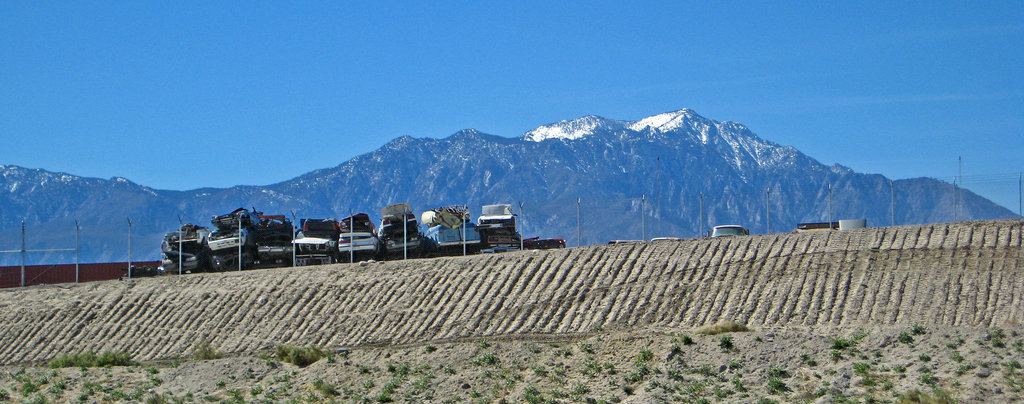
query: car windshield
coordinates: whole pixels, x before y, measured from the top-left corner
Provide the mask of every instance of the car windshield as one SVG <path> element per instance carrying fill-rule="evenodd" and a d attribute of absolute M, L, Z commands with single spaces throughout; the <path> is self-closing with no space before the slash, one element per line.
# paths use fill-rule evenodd
<path fill-rule="evenodd" d="M 734 226 L 730 226 L 728 227 L 716 227 L 714 230 L 713 236 L 732 236 L 743 235 L 745 234 L 742 227 Z"/>

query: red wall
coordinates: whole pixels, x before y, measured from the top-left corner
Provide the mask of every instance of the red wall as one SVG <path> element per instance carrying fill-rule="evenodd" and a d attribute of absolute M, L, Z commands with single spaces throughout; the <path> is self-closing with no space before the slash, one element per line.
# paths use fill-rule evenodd
<path fill-rule="evenodd" d="M 26 286 L 42 284 L 75 283 L 75 264 L 59 264 L 57 265 L 25 265 L 25 282 Z M 79 282 L 85 282 L 117 279 L 123 276 L 128 265 L 127 262 L 117 262 L 115 263 L 92 263 L 79 265 Z M 0 267 L 0 288 L 21 287 L 21 266 L 16 266 Z M 132 262 L 133 267 L 156 267 L 160 265 L 159 261 L 141 262 Z"/>

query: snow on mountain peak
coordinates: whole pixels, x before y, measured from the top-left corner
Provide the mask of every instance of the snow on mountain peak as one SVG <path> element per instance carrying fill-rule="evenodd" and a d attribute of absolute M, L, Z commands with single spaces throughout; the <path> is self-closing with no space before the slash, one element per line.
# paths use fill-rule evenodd
<path fill-rule="evenodd" d="M 689 109 L 682 109 L 677 111 L 664 113 L 648 117 L 635 122 L 629 125 L 629 129 L 637 131 L 641 131 L 648 127 L 664 132 L 673 130 L 683 126 L 687 119 L 702 118 L 693 111 Z"/>
<path fill-rule="evenodd" d="M 612 120 L 597 116 L 591 115 L 572 120 L 564 120 L 557 123 L 541 126 L 524 134 L 523 138 L 529 141 L 540 142 L 549 139 L 556 139 L 573 140 L 583 138 L 594 133 L 597 129 L 619 129 L 624 127 L 624 122 Z"/>

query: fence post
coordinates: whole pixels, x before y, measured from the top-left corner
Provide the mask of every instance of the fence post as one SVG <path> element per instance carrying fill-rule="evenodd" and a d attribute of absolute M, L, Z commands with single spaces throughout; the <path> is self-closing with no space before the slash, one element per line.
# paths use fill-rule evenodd
<path fill-rule="evenodd" d="M 133 223 L 131 219 L 132 218 L 128 218 L 128 248 L 129 252 L 128 257 L 128 278 L 131 279 L 132 267 L 132 227 Z"/>
<path fill-rule="evenodd" d="M 25 241 L 25 223 L 22 219 L 21 228 L 21 264 L 21 285 L 23 288 L 26 284 L 25 277 L 26 279 L 25 268 L 26 243 Z"/>
<path fill-rule="evenodd" d="M 80 283 L 80 270 L 79 266 L 80 262 L 80 239 L 79 235 L 80 231 L 80 225 L 78 219 L 75 222 L 76 231 L 76 235 L 75 260 L 75 283 Z"/>

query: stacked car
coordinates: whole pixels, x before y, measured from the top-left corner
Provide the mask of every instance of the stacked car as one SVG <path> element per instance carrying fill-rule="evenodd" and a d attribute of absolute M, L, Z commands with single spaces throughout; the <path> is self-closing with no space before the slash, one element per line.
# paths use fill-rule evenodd
<path fill-rule="evenodd" d="M 427 227 L 425 234 L 425 253 L 429 255 L 456 255 L 474 253 L 480 250 L 481 239 L 476 225 L 470 222 L 471 218 L 468 209 L 464 206 L 448 206 L 426 211 L 420 216 L 421 223 Z"/>
<path fill-rule="evenodd" d="M 257 246 L 257 262 L 262 266 L 269 266 L 290 265 L 292 261 L 292 248 L 294 226 L 284 215 L 266 215 L 258 214 L 258 221 L 255 225 L 253 233 L 255 242 Z"/>
<path fill-rule="evenodd" d="M 409 257 L 418 257 L 421 253 L 421 236 L 419 232 L 417 220 L 408 203 L 398 203 L 383 208 L 381 212 L 382 217 L 378 235 L 383 247 L 382 255 L 386 258 Z"/>
<path fill-rule="evenodd" d="M 168 273 L 187 273 L 207 271 L 210 265 L 210 251 L 206 241 L 211 232 L 207 228 L 189 223 L 182 225 L 178 231 L 167 233 L 164 237 L 161 247 L 162 255 L 162 262 L 157 271 Z"/>
<path fill-rule="evenodd" d="M 301 228 L 295 238 L 295 255 L 296 265 L 322 265 L 337 262 L 338 252 L 339 224 L 334 218 L 326 219 L 301 219 Z"/>
<path fill-rule="evenodd" d="M 339 222 L 340 232 L 338 246 L 339 257 L 341 261 L 352 262 L 377 258 L 380 252 L 380 246 L 381 242 L 376 232 L 376 228 L 367 213 L 359 213 L 346 217 Z"/>
<path fill-rule="evenodd" d="M 208 238 L 208 244 L 211 255 L 211 269 L 218 271 L 236 268 L 242 269 L 253 264 L 257 257 L 257 246 L 254 238 L 250 237 L 259 216 L 244 208 L 238 208 L 230 213 L 213 217 L 211 222 L 216 229 Z"/>
<path fill-rule="evenodd" d="M 516 228 L 516 217 L 510 204 L 483 205 L 482 211 L 477 223 L 477 228 L 479 232 L 484 252 L 500 252 L 520 249 L 521 243 L 521 237 Z"/>
<path fill-rule="evenodd" d="M 162 243 L 163 264 L 160 269 L 164 273 L 210 271 L 302 265 L 318 265 L 379 259 L 400 259 L 424 256 L 444 256 L 517 250 L 523 245 L 525 249 L 565 248 L 565 241 L 560 239 L 523 239 L 517 230 L 516 215 L 509 204 L 485 205 L 478 219 L 473 223 L 468 207 L 456 205 L 440 207 L 423 212 L 418 221 L 409 203 L 396 203 L 382 208 L 380 225 L 376 226 L 367 213 L 357 213 L 339 220 L 332 218 L 301 218 L 297 229 L 285 215 L 266 215 L 254 209 L 239 208 L 211 219 L 213 230 L 190 224 L 184 225 L 177 231 L 167 233 Z"/>

